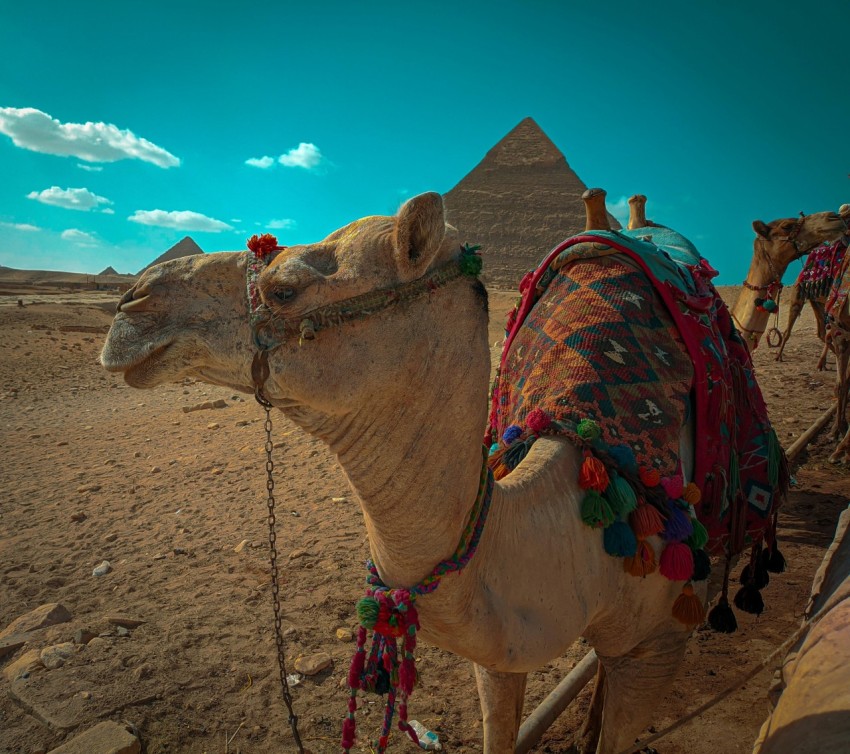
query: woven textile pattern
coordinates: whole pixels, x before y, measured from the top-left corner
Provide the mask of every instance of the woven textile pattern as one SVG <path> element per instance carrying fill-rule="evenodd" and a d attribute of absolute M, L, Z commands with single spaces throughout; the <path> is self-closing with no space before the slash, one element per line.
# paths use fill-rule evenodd
<path fill-rule="evenodd" d="M 676 326 L 646 275 L 624 264 L 622 255 L 601 257 L 567 265 L 553 277 L 514 340 L 497 388 L 499 397 L 497 428 L 499 437 L 510 424 L 523 425 L 529 411 L 541 407 L 551 418 L 569 426 L 583 419 L 594 419 L 602 428 L 602 439 L 609 445 L 628 444 L 641 466 L 656 467 L 664 477 L 677 472 L 679 433 L 687 418 L 693 368 Z"/>
<path fill-rule="evenodd" d="M 838 271 L 832 288 L 830 291 L 825 307 L 828 326 L 834 326 L 840 314 L 842 308 L 850 295 L 850 255 L 846 255 L 844 259 L 841 267 Z"/>
<path fill-rule="evenodd" d="M 845 255 L 847 247 L 841 238 L 835 241 L 821 244 L 811 251 L 807 257 L 805 264 L 797 279 L 799 294 L 801 301 L 820 298 L 828 293 L 840 271 Z"/>

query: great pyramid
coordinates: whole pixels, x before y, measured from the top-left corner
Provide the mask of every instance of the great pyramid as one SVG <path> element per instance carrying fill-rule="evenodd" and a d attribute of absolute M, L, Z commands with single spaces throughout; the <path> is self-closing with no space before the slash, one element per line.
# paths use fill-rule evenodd
<path fill-rule="evenodd" d="M 585 226 L 585 212 L 581 196 L 587 187 L 570 167 L 564 156 L 533 119 L 529 117 L 523 120 L 487 153 L 480 163 L 444 196 L 448 222 L 461 230 L 461 241 L 481 245 L 484 262 L 483 278 L 488 284 L 502 288 L 515 289 L 523 274 L 536 266 L 551 249 L 562 240 L 583 230 Z M 611 227 L 619 229 L 619 223 L 611 216 Z"/>
<path fill-rule="evenodd" d="M 108 267 L 101 271 L 97 276 L 115 275 L 119 274 L 112 266 L 108 266 Z"/>
<path fill-rule="evenodd" d="M 186 256 L 198 254 L 203 254 L 204 252 L 191 237 L 187 236 L 180 241 L 139 271 L 139 276 L 148 268 L 156 264 Z"/>

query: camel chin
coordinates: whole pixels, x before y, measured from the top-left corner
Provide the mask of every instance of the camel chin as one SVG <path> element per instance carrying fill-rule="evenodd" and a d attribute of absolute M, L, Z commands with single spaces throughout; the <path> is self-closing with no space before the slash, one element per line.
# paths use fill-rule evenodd
<path fill-rule="evenodd" d="M 185 363 L 179 359 L 179 349 L 174 341 L 151 341 L 144 338 L 139 338 L 132 328 L 123 327 L 117 318 L 108 336 L 100 357 L 101 364 L 109 372 L 122 373 L 126 384 L 136 388 L 152 388 L 179 378 Z"/>

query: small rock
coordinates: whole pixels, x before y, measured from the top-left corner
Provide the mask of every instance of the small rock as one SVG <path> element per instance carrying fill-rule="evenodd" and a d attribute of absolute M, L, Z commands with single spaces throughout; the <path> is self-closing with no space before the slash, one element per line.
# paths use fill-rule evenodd
<path fill-rule="evenodd" d="M 104 638 L 97 636 L 89 641 L 86 646 L 90 649 L 95 649 L 99 647 L 108 646 L 109 642 Z"/>
<path fill-rule="evenodd" d="M 81 628 L 75 631 L 73 640 L 75 644 L 82 645 L 88 645 L 91 641 L 97 637 L 98 635 L 88 629 Z"/>
<path fill-rule="evenodd" d="M 353 633 L 350 629 L 344 628 L 340 628 L 336 630 L 336 638 L 341 641 L 345 642 L 349 642 L 353 640 Z"/>
<path fill-rule="evenodd" d="M 61 667 L 77 650 L 77 646 L 72 642 L 67 642 L 60 644 L 51 646 L 43 649 L 40 654 L 40 659 L 43 665 L 48 669 L 55 669 Z"/>
<path fill-rule="evenodd" d="M 69 444 L 68 441 L 60 441 L 56 444 L 58 448 L 59 447 L 67 446 Z"/>
<path fill-rule="evenodd" d="M 134 458 L 138 458 L 141 457 L 142 453 L 139 451 L 135 451 L 133 455 Z"/>
<path fill-rule="evenodd" d="M 185 548 L 181 547 L 174 547 L 173 550 L 174 555 L 185 555 L 187 554 L 187 550 Z"/>
<path fill-rule="evenodd" d="M 70 520 L 75 523 L 80 523 L 87 518 L 86 514 L 82 512 L 78 512 L 71 515 Z"/>
<path fill-rule="evenodd" d="M 241 553 L 249 544 L 249 540 L 244 539 L 232 550 L 236 553 Z"/>
<path fill-rule="evenodd" d="M 92 574 L 93 576 L 97 577 L 105 575 L 111 571 L 112 569 L 111 565 L 108 561 L 104 560 L 101 564 L 93 569 Z"/>
<path fill-rule="evenodd" d="M 130 637 L 130 630 L 127 628 L 122 626 L 118 626 L 116 630 L 117 636 L 122 637 Z"/>
<path fill-rule="evenodd" d="M 20 678 L 26 678 L 33 673 L 44 668 L 44 666 L 40 658 L 40 654 L 39 650 L 30 650 L 4 668 L 3 673 L 6 678 L 10 683 Z"/>
<path fill-rule="evenodd" d="M 101 489 L 101 485 L 97 484 L 85 484 L 87 485 L 82 485 L 77 488 L 77 492 L 82 493 L 99 491 Z"/>
<path fill-rule="evenodd" d="M 161 467 L 157 466 L 153 466 L 150 471 L 151 474 L 158 473 L 162 472 L 161 471 Z"/>
<path fill-rule="evenodd" d="M 329 653 L 323 652 L 317 653 L 305 656 L 300 656 L 295 660 L 294 669 L 298 672 L 308 676 L 314 675 L 329 667 L 334 663 Z"/>
<path fill-rule="evenodd" d="M 16 633 L 24 634 L 42 628 L 68 622 L 73 619 L 71 614 L 61 603 L 46 603 L 16 619 L 0 632 L 0 639 Z"/>
<path fill-rule="evenodd" d="M 128 731 L 126 727 L 112 721 L 105 721 L 64 743 L 56 749 L 51 750 L 48 754 L 139 754 L 141 750 L 141 745 L 137 737 Z"/>
<path fill-rule="evenodd" d="M 91 692 L 85 691 L 81 691 L 80 694 L 81 698 L 85 700 L 89 700 L 93 697 L 92 696 Z"/>
<path fill-rule="evenodd" d="M 213 468 L 210 473 L 213 475 L 220 475 L 224 472 L 222 468 Z"/>
<path fill-rule="evenodd" d="M 104 541 L 111 543 L 117 540 L 118 536 L 116 533 L 111 533 L 109 534 L 108 534 L 104 537 Z"/>
<path fill-rule="evenodd" d="M 162 554 L 157 554 L 153 556 L 154 561 L 155 560 L 162 560 L 166 559 L 166 555 Z"/>
<path fill-rule="evenodd" d="M 236 422 L 235 426 L 240 427 L 246 426 L 250 425 L 251 422 L 248 420 L 243 420 Z"/>
<path fill-rule="evenodd" d="M 289 555 L 289 560 L 293 560 L 307 556 L 309 553 L 305 550 L 297 549 L 292 551 Z"/>
<path fill-rule="evenodd" d="M 220 428 L 220 424 L 216 422 L 210 422 L 212 423 L 208 423 L 207 428 L 211 430 L 219 429 Z"/>
<path fill-rule="evenodd" d="M 334 503 L 344 503 L 348 502 L 348 501 L 347 497 L 332 497 L 331 500 Z"/>

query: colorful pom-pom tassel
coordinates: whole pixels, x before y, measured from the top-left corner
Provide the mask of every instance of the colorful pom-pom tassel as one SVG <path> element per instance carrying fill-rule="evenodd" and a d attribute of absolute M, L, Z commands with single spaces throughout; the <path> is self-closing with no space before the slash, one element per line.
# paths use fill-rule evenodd
<path fill-rule="evenodd" d="M 603 539 L 606 552 L 610 555 L 617 557 L 631 557 L 636 554 L 637 542 L 634 533 L 628 525 L 622 521 L 615 521 L 606 527 L 603 533 Z"/>
<path fill-rule="evenodd" d="M 756 615 L 760 615 L 764 609 L 764 603 L 760 591 L 753 585 L 742 586 L 735 596 L 734 601 L 735 606 L 744 612 Z"/>
<path fill-rule="evenodd" d="M 608 452 L 611 457 L 617 466 L 626 472 L 633 473 L 637 472 L 637 463 L 634 453 L 630 447 L 626 445 L 615 445 L 608 448 Z"/>
<path fill-rule="evenodd" d="M 654 506 L 644 503 L 636 508 L 630 515 L 630 523 L 638 539 L 643 539 L 661 533 L 664 528 L 664 523 L 659 512 Z"/>
<path fill-rule="evenodd" d="M 651 545 L 645 540 L 638 540 L 637 545 L 636 552 L 633 557 L 626 557 L 624 561 L 624 569 L 631 575 L 637 577 L 642 577 L 652 573 L 656 570 L 656 565 L 655 552 Z"/>
<path fill-rule="evenodd" d="M 527 415 L 525 422 L 528 429 L 535 434 L 539 434 L 545 431 L 551 424 L 551 418 L 541 408 L 536 408 Z"/>
<path fill-rule="evenodd" d="M 693 550 L 694 566 L 694 572 L 692 578 L 693 581 L 702 581 L 708 578 L 711 572 L 711 562 L 707 553 L 703 549 Z"/>
<path fill-rule="evenodd" d="M 524 433 L 521 427 L 517 425 L 511 425 L 505 429 L 502 438 L 503 442 L 507 445 L 510 445 Z"/>
<path fill-rule="evenodd" d="M 681 475 L 677 474 L 673 476 L 667 477 L 661 479 L 661 484 L 668 498 L 675 500 L 680 498 L 682 496 L 683 488 L 683 481 Z"/>
<path fill-rule="evenodd" d="M 516 468 L 527 455 L 532 443 L 529 441 L 522 441 L 518 442 L 514 442 L 506 451 L 502 458 L 502 463 L 511 471 Z"/>
<path fill-rule="evenodd" d="M 590 442 L 599 439 L 601 436 L 601 429 L 597 423 L 590 419 L 582 419 L 576 427 L 576 433 L 581 439 Z"/>
<path fill-rule="evenodd" d="M 510 469 L 503 463 L 499 461 L 492 466 L 492 472 L 495 480 L 499 480 L 505 477 L 510 473 Z"/>
<path fill-rule="evenodd" d="M 693 531 L 687 540 L 688 545 L 695 550 L 703 549 L 709 541 L 708 533 L 705 527 L 698 519 L 691 517 L 691 523 Z"/>
<path fill-rule="evenodd" d="M 672 611 L 673 617 L 688 627 L 693 627 L 703 622 L 705 618 L 705 611 L 702 601 L 694 592 L 693 586 L 687 582 L 683 587 L 682 592 L 674 603 Z"/>
<path fill-rule="evenodd" d="M 378 601 L 371 597 L 363 597 L 356 604 L 356 611 L 360 624 L 367 629 L 372 629 L 378 621 L 380 614 L 380 607 Z"/>
<path fill-rule="evenodd" d="M 648 467 L 644 467 L 639 470 L 639 477 L 641 482 L 648 488 L 657 487 L 661 479 L 660 473 L 656 468 Z"/>
<path fill-rule="evenodd" d="M 498 451 L 500 447 L 499 443 L 494 443 L 490 446 L 489 451 L 489 455 L 492 455 Z"/>
<path fill-rule="evenodd" d="M 693 482 L 689 482 L 683 489 L 681 497 L 690 505 L 695 506 L 700 502 L 702 497 L 700 488 Z"/>
<path fill-rule="evenodd" d="M 609 476 L 603 462 L 588 452 L 587 452 L 582 463 L 579 474 L 579 485 L 582 489 L 589 490 L 594 490 L 601 493 L 605 491 L 610 482 Z"/>
<path fill-rule="evenodd" d="M 605 496 L 609 501 L 615 513 L 619 516 L 626 515 L 637 508 L 637 499 L 632 487 L 625 479 L 615 472 L 611 472 L 609 485 L 605 491 Z"/>
<path fill-rule="evenodd" d="M 686 581 L 692 578 L 694 567 L 693 554 L 690 547 L 680 542 L 670 542 L 665 547 L 661 555 L 659 563 L 659 569 L 662 575 L 673 581 Z"/>
<path fill-rule="evenodd" d="M 713 630 L 722 633 L 734 633 L 737 629 L 737 621 L 735 617 L 734 612 L 725 597 L 721 597 L 716 606 L 709 612 L 708 621 Z"/>
<path fill-rule="evenodd" d="M 665 540 L 679 542 L 684 540 L 691 536 L 693 529 L 691 517 L 676 505 L 671 505 L 662 535 Z"/>
<path fill-rule="evenodd" d="M 615 519 L 614 514 L 608 501 L 596 491 L 589 490 L 583 499 L 581 505 L 581 516 L 584 523 L 594 528 L 605 527 L 609 526 Z"/>

